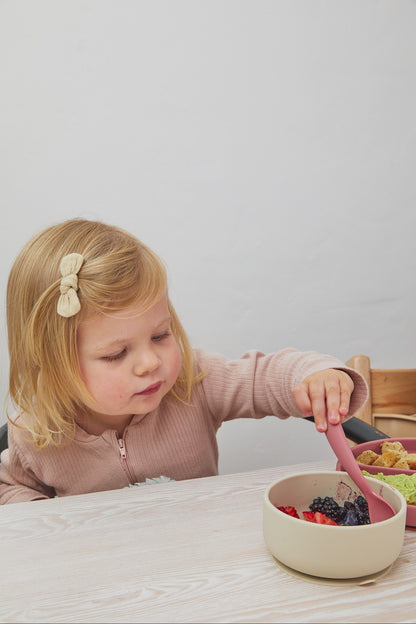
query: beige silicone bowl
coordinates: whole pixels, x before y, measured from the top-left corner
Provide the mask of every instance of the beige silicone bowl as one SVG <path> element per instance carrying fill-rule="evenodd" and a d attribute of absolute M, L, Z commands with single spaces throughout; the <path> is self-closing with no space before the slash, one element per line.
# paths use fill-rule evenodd
<path fill-rule="evenodd" d="M 333 579 L 345 579 L 371 575 L 384 570 L 396 560 L 403 546 L 406 516 L 406 502 L 402 494 L 390 486 L 375 479 L 367 477 L 374 489 L 393 505 L 397 513 L 391 518 L 382 522 L 367 525 L 347 526 L 320 525 L 292 517 L 276 508 L 276 506 L 294 506 L 302 519 L 302 511 L 309 510 L 309 505 L 315 497 L 332 496 L 340 505 L 347 500 L 352 500 L 361 493 L 346 472 L 335 471 L 300 472 L 272 482 L 265 492 L 263 508 L 263 530 L 265 542 L 272 555 L 283 564 L 299 572 L 315 576 Z"/>

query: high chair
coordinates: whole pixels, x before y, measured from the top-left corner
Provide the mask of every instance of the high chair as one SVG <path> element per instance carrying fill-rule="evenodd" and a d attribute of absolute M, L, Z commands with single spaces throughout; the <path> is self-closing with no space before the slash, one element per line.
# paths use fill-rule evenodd
<path fill-rule="evenodd" d="M 8 423 L 4 424 L 0 427 L 0 453 L 8 447 L 8 431 L 7 424 Z"/>
<path fill-rule="evenodd" d="M 356 418 L 385 433 L 387 437 L 397 438 L 404 437 L 416 437 L 416 369 L 372 369 L 369 356 L 364 355 L 355 355 L 347 361 L 347 365 L 356 370 L 365 378 L 369 388 L 369 398 L 361 409 L 355 414 Z"/>

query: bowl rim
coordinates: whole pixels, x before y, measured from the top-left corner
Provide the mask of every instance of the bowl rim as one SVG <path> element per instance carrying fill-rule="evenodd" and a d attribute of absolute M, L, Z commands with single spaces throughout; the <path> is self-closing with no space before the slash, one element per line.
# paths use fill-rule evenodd
<path fill-rule="evenodd" d="M 325 529 L 332 528 L 347 530 L 369 530 L 376 525 L 379 526 L 385 526 L 397 521 L 398 516 L 405 515 L 407 511 L 407 503 L 402 493 L 391 485 L 374 478 L 363 475 L 365 479 L 382 489 L 386 487 L 391 490 L 399 499 L 401 506 L 394 516 L 382 521 L 365 525 L 344 526 L 342 525 L 326 525 L 309 522 L 301 518 L 294 518 L 278 509 L 270 500 L 270 492 L 273 487 L 279 483 L 288 479 L 302 476 L 323 475 L 346 475 L 353 481 L 349 474 L 345 471 L 335 470 L 319 470 L 317 471 L 307 471 L 292 473 L 282 477 L 269 484 L 265 490 L 263 499 L 266 506 L 275 512 L 296 520 L 298 519 L 314 527 L 319 527 Z"/>

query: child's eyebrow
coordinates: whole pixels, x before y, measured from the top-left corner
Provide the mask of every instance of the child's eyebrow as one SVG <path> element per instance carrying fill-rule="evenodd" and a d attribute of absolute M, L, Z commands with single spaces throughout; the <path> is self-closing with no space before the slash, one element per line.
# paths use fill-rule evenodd
<path fill-rule="evenodd" d="M 122 347 L 126 344 L 127 340 L 127 338 L 119 338 L 107 343 L 102 343 L 94 345 L 93 350 L 100 353 L 103 352 L 109 351 L 113 349 Z"/>
<path fill-rule="evenodd" d="M 171 317 L 170 315 L 163 319 L 154 326 L 154 330 L 156 330 L 168 323 L 170 323 L 171 319 Z"/>
<path fill-rule="evenodd" d="M 120 347 L 124 347 L 130 340 L 130 339 L 127 335 L 124 337 L 121 336 L 112 340 L 108 342 L 95 345 L 94 350 L 100 352 L 109 350 Z M 151 333 L 156 332 L 171 322 L 171 317 L 170 315 L 156 323 L 151 329 Z"/>

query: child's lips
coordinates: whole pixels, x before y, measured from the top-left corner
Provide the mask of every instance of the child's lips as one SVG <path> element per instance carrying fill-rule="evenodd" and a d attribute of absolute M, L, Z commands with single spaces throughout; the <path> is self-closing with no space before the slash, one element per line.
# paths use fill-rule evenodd
<path fill-rule="evenodd" d="M 147 396 L 157 393 L 160 388 L 162 384 L 162 382 L 161 381 L 156 383 L 149 386 L 142 391 L 137 393 L 136 394 L 140 396 Z"/>

